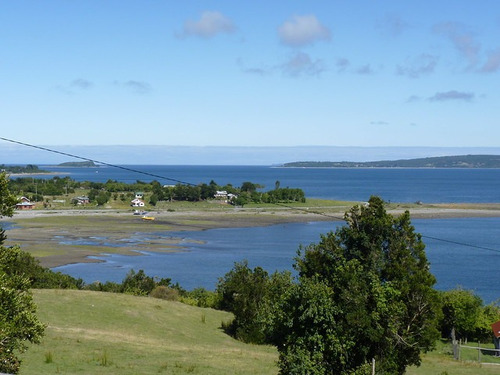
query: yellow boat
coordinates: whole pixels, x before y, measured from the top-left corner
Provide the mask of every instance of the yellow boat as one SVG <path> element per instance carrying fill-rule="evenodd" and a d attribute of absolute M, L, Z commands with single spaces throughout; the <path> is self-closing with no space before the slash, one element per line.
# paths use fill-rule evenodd
<path fill-rule="evenodd" d="M 149 216 L 143 216 L 142 219 L 145 220 L 151 220 L 149 221 L 155 220 L 155 217 Z"/>

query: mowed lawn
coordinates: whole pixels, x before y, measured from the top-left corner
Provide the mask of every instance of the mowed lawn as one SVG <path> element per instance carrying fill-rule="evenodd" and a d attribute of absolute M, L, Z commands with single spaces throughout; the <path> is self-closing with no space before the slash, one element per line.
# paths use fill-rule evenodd
<path fill-rule="evenodd" d="M 229 321 L 233 317 L 229 313 L 146 297 L 138 297 L 120 294 L 67 290 L 33 290 L 34 297 L 38 307 L 38 316 L 47 326 L 45 337 L 40 345 L 33 345 L 22 357 L 23 361 L 20 374 L 165 374 L 277 374 L 277 353 L 274 347 L 244 344 L 229 337 L 220 329 L 221 323 Z M 437 350 L 424 356 L 421 368 L 408 368 L 408 375 L 448 375 L 500 374 L 500 366 L 482 365 L 471 362 L 457 362 L 452 359 L 447 345 L 438 342 Z"/>

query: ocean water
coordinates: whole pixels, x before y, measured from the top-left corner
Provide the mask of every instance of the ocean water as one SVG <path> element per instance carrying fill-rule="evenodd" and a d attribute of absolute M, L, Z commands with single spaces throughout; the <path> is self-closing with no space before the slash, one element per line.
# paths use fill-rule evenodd
<path fill-rule="evenodd" d="M 137 270 L 142 269 L 150 276 L 168 277 L 188 290 L 201 286 L 213 291 L 218 280 L 233 267 L 234 263 L 247 260 L 251 267 L 260 266 L 270 272 L 286 270 L 294 271 L 292 266 L 300 246 L 305 246 L 320 241 L 320 235 L 336 229 L 343 222 L 311 222 L 274 225 L 265 227 L 210 229 L 205 231 L 155 233 L 159 235 L 183 239 L 178 252 L 166 254 L 154 253 L 144 253 L 140 256 L 112 255 L 93 257 L 104 262 L 100 263 L 73 264 L 54 269 L 83 279 L 89 283 L 97 280 L 120 282 L 131 269 Z M 500 264 L 500 248 L 497 243 L 500 236 L 500 218 L 466 218 L 464 219 L 421 219 L 412 221 L 417 231 L 422 234 L 432 272 L 437 278 L 436 288 L 443 290 L 451 289 L 459 286 L 473 290 L 487 302 L 492 302 L 500 298 L 500 289 L 497 282 L 497 271 Z M 203 242 L 193 244 L 193 240 Z M 438 238 L 446 241 L 440 241 L 432 238 Z"/>
<path fill-rule="evenodd" d="M 220 185 L 230 184 L 238 186 L 247 181 L 263 185 L 265 190 L 274 189 L 277 180 L 281 187 L 299 188 L 303 189 L 307 197 L 340 200 L 367 201 L 371 195 L 378 195 L 387 201 L 402 202 L 446 203 L 451 202 L 480 202 L 485 203 L 500 202 L 500 169 L 383 169 L 315 168 L 280 168 L 264 166 L 189 166 L 131 165 L 122 167 L 136 170 L 142 173 L 110 167 L 86 168 L 68 168 L 45 166 L 39 166 L 43 169 L 65 174 L 78 181 L 86 181 L 105 182 L 109 179 L 130 183 L 140 180 L 145 181 L 157 180 L 166 185 L 175 184 L 179 181 L 192 184 L 207 183 L 213 180 Z M 55 175 L 48 175 L 47 178 L 51 178 Z"/>

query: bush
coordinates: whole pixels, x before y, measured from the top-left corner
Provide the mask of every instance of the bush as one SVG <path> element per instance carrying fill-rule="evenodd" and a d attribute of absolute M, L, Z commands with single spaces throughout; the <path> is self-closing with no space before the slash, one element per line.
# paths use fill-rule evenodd
<path fill-rule="evenodd" d="M 156 287 L 151 291 L 150 296 L 154 298 L 165 299 L 163 300 L 174 301 L 178 301 L 179 299 L 179 291 L 176 289 L 170 288 L 166 286 L 161 285 Z"/>

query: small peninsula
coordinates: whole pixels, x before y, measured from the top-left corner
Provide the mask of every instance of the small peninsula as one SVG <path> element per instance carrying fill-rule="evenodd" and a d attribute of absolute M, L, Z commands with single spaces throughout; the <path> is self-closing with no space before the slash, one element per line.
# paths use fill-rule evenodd
<path fill-rule="evenodd" d="M 321 161 L 304 161 L 285 163 L 281 167 L 296 168 L 500 168 L 500 155 L 461 155 L 457 156 L 451 156 L 433 157 L 409 159 L 390 160 L 363 162 L 353 162 L 343 161 L 339 162 Z"/>

